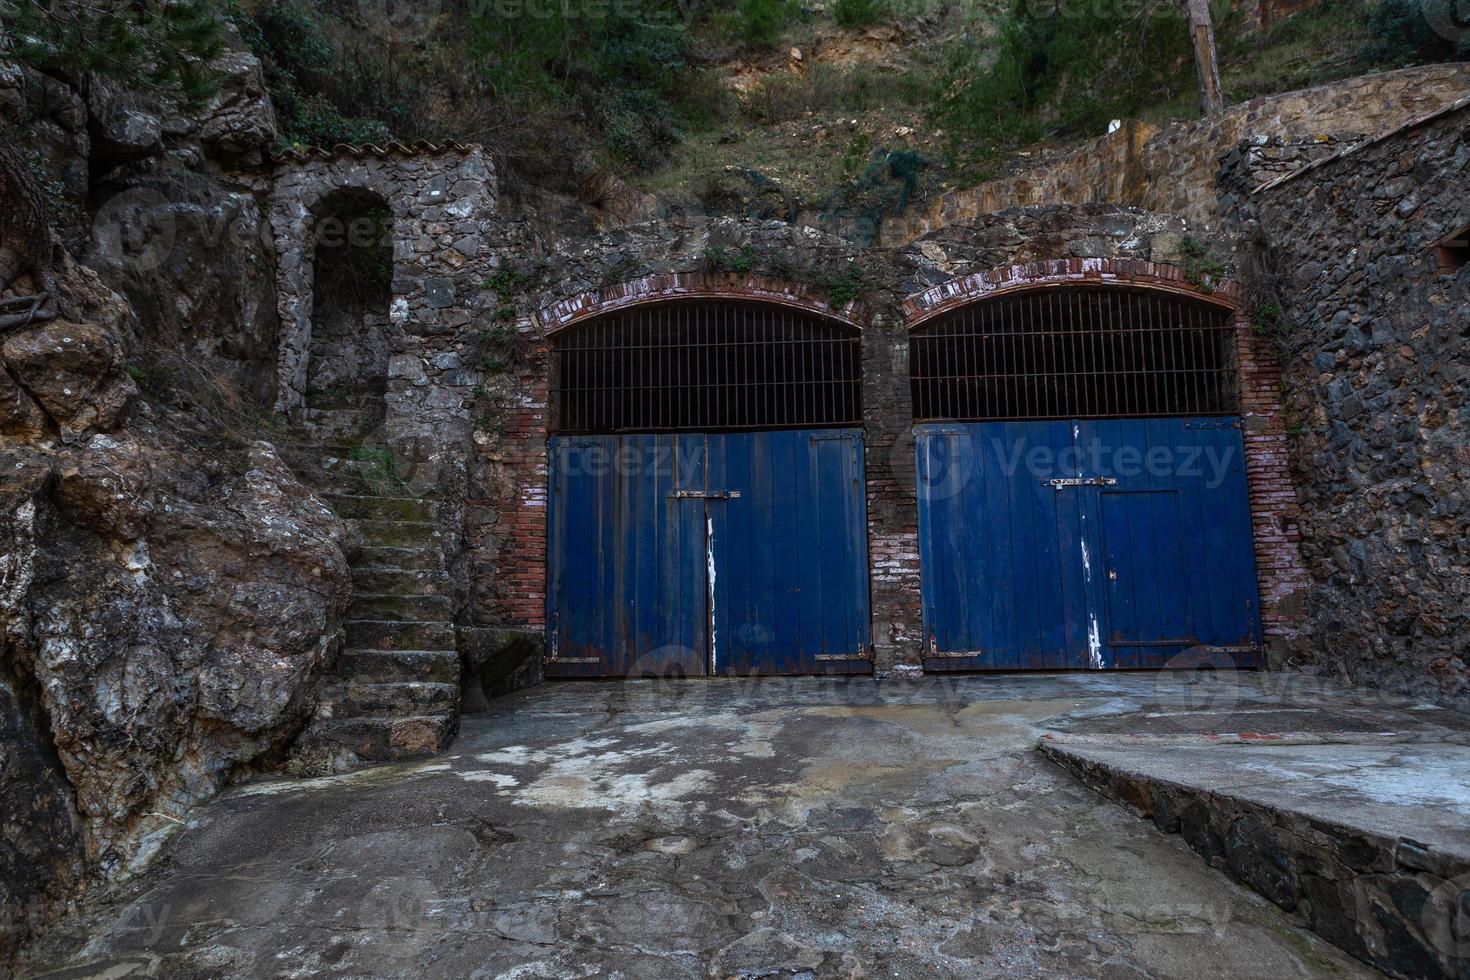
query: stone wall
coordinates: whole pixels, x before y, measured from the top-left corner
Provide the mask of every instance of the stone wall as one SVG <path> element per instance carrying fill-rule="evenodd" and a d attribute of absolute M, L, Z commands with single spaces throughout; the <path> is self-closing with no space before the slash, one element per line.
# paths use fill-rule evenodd
<path fill-rule="evenodd" d="M 1470 313 L 1470 268 L 1440 269 L 1435 243 L 1470 224 L 1470 107 L 1461 106 L 1260 189 L 1250 203 L 1262 237 L 1273 247 L 1267 265 L 1283 271 L 1277 286 L 1287 314 L 1281 344 L 1292 469 L 1302 502 L 1302 549 L 1315 582 L 1307 606 L 1307 626 L 1292 645 L 1294 664 L 1470 709 L 1470 434 Z"/>
<path fill-rule="evenodd" d="M 465 547 L 473 590 L 469 614 L 475 625 L 544 628 L 548 332 L 627 304 L 688 296 L 740 297 L 778 302 L 841 316 L 862 326 L 864 417 L 875 666 L 881 670 L 920 665 L 922 645 L 912 414 L 908 376 L 908 327 L 935 288 L 973 289 L 975 275 L 1000 268 L 1036 282 L 1110 279 L 1189 291 L 1184 221 L 1124 207 L 1023 207 L 950 227 L 902 249 L 863 250 L 837 237 L 789 224 L 725 219 L 667 222 L 631 228 L 572 245 L 563 242 L 538 254 L 531 240 L 500 269 L 517 328 L 499 333 L 488 357 L 506 369 L 488 380 L 478 407 Z M 1284 433 L 1269 355 L 1241 317 L 1238 322 L 1251 486 L 1267 632 L 1278 646 L 1291 634 L 1291 608 L 1303 576 L 1295 553 L 1293 504 L 1284 471 Z M 833 284 L 859 282 L 860 303 L 831 303 Z"/>
<path fill-rule="evenodd" d="M 1215 181 L 1220 158 L 1246 140 L 1275 138 L 1301 142 L 1325 134 L 1349 134 L 1353 138 L 1379 134 L 1455 102 L 1470 89 L 1470 65 L 1452 63 L 1351 78 L 1310 89 L 1258 98 L 1226 109 L 1223 114 L 1207 119 L 1179 122 L 1161 127 L 1131 120 L 1115 132 L 1078 145 L 1013 174 L 940 197 L 923 208 L 885 221 L 879 238 L 887 245 L 909 242 L 946 225 L 1020 205 L 1105 202 L 1183 216 L 1196 229 L 1214 228 L 1220 217 Z"/>
<path fill-rule="evenodd" d="M 313 308 L 313 228 L 324 198 L 338 190 L 368 191 L 386 201 L 394 216 L 394 248 L 391 293 L 386 334 L 389 348 L 385 419 L 381 438 L 411 470 L 405 474 L 411 484 L 423 490 L 453 482 L 462 466 L 470 431 L 471 404 L 482 378 L 475 365 L 482 311 L 473 304 L 494 264 L 496 181 L 493 166 L 479 147 L 394 145 L 288 154 L 277 163 L 269 215 L 277 252 L 277 301 L 281 324 L 275 407 L 291 417 L 300 417 L 307 400 Z"/>

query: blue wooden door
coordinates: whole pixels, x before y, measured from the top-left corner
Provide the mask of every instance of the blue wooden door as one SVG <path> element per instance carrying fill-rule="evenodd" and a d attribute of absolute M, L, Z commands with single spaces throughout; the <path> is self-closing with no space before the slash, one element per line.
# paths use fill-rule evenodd
<path fill-rule="evenodd" d="M 1080 544 L 1082 514 L 1076 494 L 1061 494 L 1028 474 L 1028 457 L 1037 452 L 1059 457 L 1074 443 L 1073 424 L 1065 421 L 925 424 L 916 429 L 923 613 L 926 633 L 926 665 L 933 669 L 1020 668 L 1065 668 L 1086 666 L 1086 603 Z M 1075 466 L 1064 475 L 1076 477 Z"/>
<path fill-rule="evenodd" d="M 849 672 L 870 670 L 866 526 L 860 429 L 826 429 L 712 434 L 644 434 L 555 437 L 550 441 L 548 537 L 548 675 L 597 676 Z"/>
<path fill-rule="evenodd" d="M 709 484 L 738 495 L 709 503 L 711 597 L 713 604 L 709 641 L 711 672 L 719 674 L 861 672 L 869 671 L 869 601 L 862 433 L 857 428 L 733 433 L 709 437 Z"/>
<path fill-rule="evenodd" d="M 1238 421 L 1212 418 L 930 423 L 915 427 L 927 669 L 1036 669 L 1162 666 L 1184 651 L 1193 652 L 1187 661 L 1257 666 L 1260 637 L 1251 528 Z"/>
<path fill-rule="evenodd" d="M 555 676 L 699 675 L 705 673 L 706 602 L 701 567 L 705 551 L 704 501 L 681 492 L 704 488 L 706 449 L 703 437 L 675 434 L 627 434 L 551 438 L 549 445 L 548 546 L 548 673 Z"/>

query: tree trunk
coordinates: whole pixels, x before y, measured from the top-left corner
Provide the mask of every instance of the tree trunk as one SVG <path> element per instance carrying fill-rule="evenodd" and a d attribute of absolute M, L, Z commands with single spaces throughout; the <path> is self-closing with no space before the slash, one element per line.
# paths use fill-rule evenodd
<path fill-rule="evenodd" d="M 1199 84 L 1201 110 L 1206 116 L 1223 112 L 1224 106 L 1220 83 L 1215 41 L 1208 0 L 1185 0 L 1191 36 L 1193 44 Z"/>

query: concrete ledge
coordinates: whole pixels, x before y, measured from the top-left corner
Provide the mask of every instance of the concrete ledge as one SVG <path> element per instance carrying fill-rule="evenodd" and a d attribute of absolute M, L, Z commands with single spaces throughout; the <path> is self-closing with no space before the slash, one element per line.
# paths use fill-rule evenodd
<path fill-rule="evenodd" d="M 1289 732 L 1210 735 L 1045 735 L 1037 748 L 1100 794 L 1131 808 L 1167 833 L 1178 833 L 1213 866 L 1277 904 L 1303 926 L 1387 974 L 1396 977 L 1470 977 L 1470 751 L 1463 733 L 1400 733 Z"/>

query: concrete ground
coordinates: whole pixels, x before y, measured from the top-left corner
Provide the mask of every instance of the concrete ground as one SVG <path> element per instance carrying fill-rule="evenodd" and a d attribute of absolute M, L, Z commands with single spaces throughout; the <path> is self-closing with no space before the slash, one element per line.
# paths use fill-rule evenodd
<path fill-rule="evenodd" d="M 249 783 L 197 812 L 152 871 L 89 902 L 28 950 L 24 970 L 33 975 L 582 977 L 809 976 L 1311 977 L 1372 975 L 1366 967 L 1287 921 L 1275 906 L 1211 869 L 1184 843 L 1085 788 L 1034 749 L 1043 733 L 1446 730 L 1467 727 L 1464 715 L 1356 697 L 1299 675 L 1163 674 L 940 677 L 901 681 L 823 679 L 549 684 L 497 702 L 490 713 L 468 719 L 453 750 L 440 758 L 324 779 Z"/>

